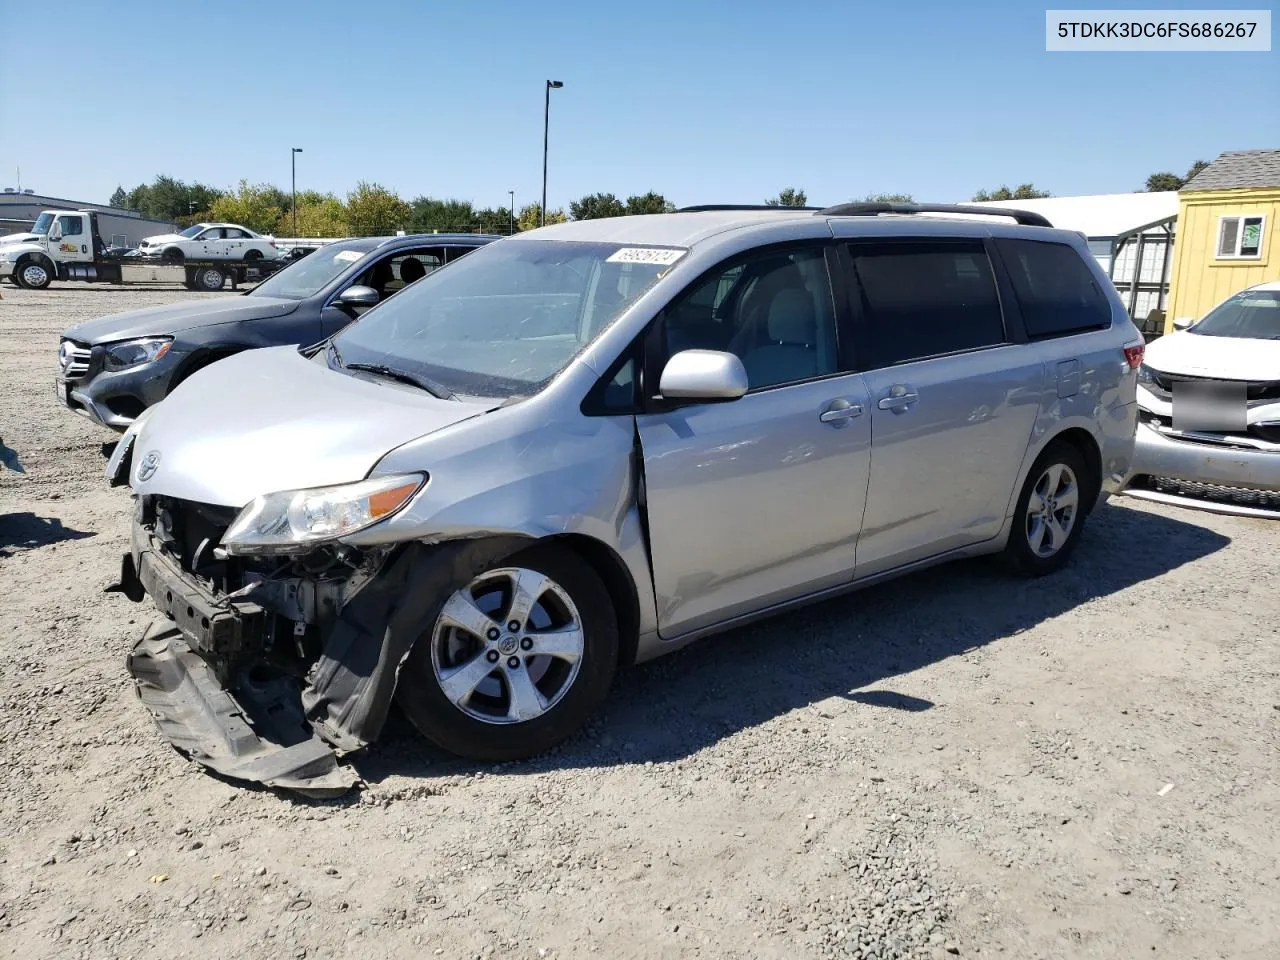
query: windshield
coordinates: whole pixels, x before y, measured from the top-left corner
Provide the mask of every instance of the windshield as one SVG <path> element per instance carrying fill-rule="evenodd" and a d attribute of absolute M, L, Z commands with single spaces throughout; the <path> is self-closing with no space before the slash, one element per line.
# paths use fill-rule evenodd
<path fill-rule="evenodd" d="M 266 296 L 298 300 L 307 298 L 317 293 L 353 265 L 366 257 L 367 251 L 343 248 L 338 244 L 331 244 L 322 247 L 291 264 L 268 278 L 251 291 L 250 295 Z"/>
<path fill-rule="evenodd" d="M 54 219 L 54 214 L 47 212 L 40 214 L 31 231 L 35 235 L 47 235 L 50 227 Z"/>
<path fill-rule="evenodd" d="M 410 286 L 344 329 L 333 341 L 341 363 L 382 365 L 429 380 L 457 395 L 504 399 L 536 393 L 687 252 L 676 248 L 626 247 L 615 244 L 509 238 L 486 246 Z"/>
<path fill-rule="evenodd" d="M 1280 340 L 1280 291 L 1243 291 L 1219 305 L 1188 331 L 1199 335 L 1267 340 Z"/>
<path fill-rule="evenodd" d="M 193 238 L 205 228 L 203 224 L 196 224 L 180 232 L 179 235 L 185 238 Z"/>

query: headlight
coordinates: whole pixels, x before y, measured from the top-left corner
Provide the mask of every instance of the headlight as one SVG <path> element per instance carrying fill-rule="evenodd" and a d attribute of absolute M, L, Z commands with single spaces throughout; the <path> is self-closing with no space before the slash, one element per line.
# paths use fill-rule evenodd
<path fill-rule="evenodd" d="M 349 484 L 267 494 L 256 498 L 244 508 L 222 538 L 222 544 L 229 554 L 278 553 L 302 545 L 338 539 L 377 523 L 402 509 L 427 481 L 424 474 L 404 474 L 377 478 Z"/>
<path fill-rule="evenodd" d="M 169 350 L 172 344 L 172 338 L 148 338 L 122 342 L 111 347 L 106 351 L 105 368 L 109 371 L 117 371 L 162 358 Z"/>

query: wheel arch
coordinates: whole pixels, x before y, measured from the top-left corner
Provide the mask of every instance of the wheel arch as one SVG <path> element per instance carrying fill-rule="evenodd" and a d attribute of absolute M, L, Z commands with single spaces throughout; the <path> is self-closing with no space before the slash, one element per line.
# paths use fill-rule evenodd
<path fill-rule="evenodd" d="M 610 595 L 618 622 L 619 638 L 619 668 L 635 664 L 638 647 L 641 614 L 637 587 L 623 559 L 608 545 L 588 535 L 576 533 L 554 535 L 532 543 L 558 543 L 573 551 L 599 575 Z"/>
<path fill-rule="evenodd" d="M 210 344 L 195 347 L 175 373 L 169 386 L 170 391 L 198 370 L 251 348 L 233 344 Z"/>
<path fill-rule="evenodd" d="M 1086 479 L 1089 485 L 1086 490 L 1085 501 L 1088 505 L 1088 512 L 1092 512 L 1097 503 L 1102 488 L 1102 454 L 1097 439 L 1087 430 L 1078 426 L 1073 426 L 1054 434 L 1044 446 L 1041 452 L 1054 443 L 1061 442 L 1069 444 L 1079 452 L 1089 471 L 1089 475 Z"/>
<path fill-rule="evenodd" d="M 33 261 L 43 266 L 49 272 L 51 280 L 61 279 L 57 264 L 46 252 L 36 250 L 23 253 L 14 264 L 13 274 L 16 278 L 20 270 L 27 264 Z"/>

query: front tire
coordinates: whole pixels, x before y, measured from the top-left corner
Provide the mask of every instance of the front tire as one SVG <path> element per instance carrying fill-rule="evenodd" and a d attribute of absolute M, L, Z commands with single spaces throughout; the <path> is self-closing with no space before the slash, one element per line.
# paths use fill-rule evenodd
<path fill-rule="evenodd" d="M 1037 459 L 1029 472 L 1017 502 L 1012 527 L 1003 556 L 1005 566 L 1017 575 L 1032 578 L 1046 575 L 1062 568 L 1078 546 L 1087 515 L 1087 491 L 1094 489 L 1088 467 L 1079 451 L 1066 441 L 1057 441 L 1050 444 Z"/>
<path fill-rule="evenodd" d="M 400 674 L 396 700 L 420 733 L 437 746 L 463 757 L 486 761 L 522 760 L 547 751 L 580 729 L 605 700 L 616 670 L 619 646 L 617 618 L 609 593 L 597 574 L 574 553 L 560 546 L 540 545 L 523 551 L 474 576 L 470 582 L 432 604 L 423 629 Z"/>
<path fill-rule="evenodd" d="M 46 262 L 32 258 L 21 262 L 17 267 L 14 273 L 14 281 L 21 287 L 32 290 L 42 290 L 48 287 L 52 281 L 53 276 L 49 266 Z"/>
<path fill-rule="evenodd" d="M 170 248 L 163 251 L 160 258 L 162 264 L 171 265 L 182 265 L 185 261 L 185 256 L 182 251 L 176 248 Z"/>

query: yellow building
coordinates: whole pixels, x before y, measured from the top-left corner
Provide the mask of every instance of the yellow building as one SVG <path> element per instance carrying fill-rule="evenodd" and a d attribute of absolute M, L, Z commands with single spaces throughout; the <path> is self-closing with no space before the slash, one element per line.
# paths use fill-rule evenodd
<path fill-rule="evenodd" d="M 1253 284 L 1280 280 L 1280 150 L 1249 150 L 1225 152 L 1179 190 L 1179 212 L 1166 332 L 1171 332 L 1176 322 L 1197 320 L 1227 297 Z"/>

